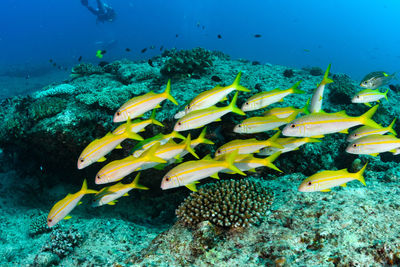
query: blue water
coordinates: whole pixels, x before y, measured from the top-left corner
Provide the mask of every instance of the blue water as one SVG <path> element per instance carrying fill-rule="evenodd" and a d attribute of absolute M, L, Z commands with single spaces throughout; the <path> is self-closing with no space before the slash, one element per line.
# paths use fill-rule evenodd
<path fill-rule="evenodd" d="M 255 0 L 249 1 L 173 0 L 169 1 L 153 0 L 111 0 L 105 1 L 117 11 L 117 19 L 111 23 L 97 24 L 94 16 L 77 0 L 60 0 L 56 1 L 42 0 L 2 0 L 0 11 L 0 70 L 14 65 L 49 66 L 49 59 L 69 68 L 78 63 L 77 59 L 82 55 L 83 61 L 96 63 L 101 61 L 95 57 L 96 49 L 108 50 L 103 60 L 110 61 L 124 57 L 134 60 L 149 58 L 160 53 L 159 47 L 185 49 L 199 46 L 225 52 L 233 57 L 296 67 L 311 66 L 319 66 L 324 69 L 328 63 L 332 63 L 332 72 L 343 72 L 355 79 L 360 79 L 369 71 L 382 70 L 389 72 L 398 71 L 400 35 L 399 19 L 400 2 L 395 0 L 381 1 L 349 1 L 341 0 L 317 1 L 313 0 L 299 1 L 277 1 Z M 153 45 L 155 49 L 149 49 L 144 53 L 139 52 L 144 48 Z M 253 34 L 261 34 L 262 38 L 254 38 Z M 90 5 L 95 5 L 95 1 L 89 0 Z M 124 48 L 130 48 L 131 52 L 126 52 Z M 222 38 L 217 38 L 218 33 Z"/>

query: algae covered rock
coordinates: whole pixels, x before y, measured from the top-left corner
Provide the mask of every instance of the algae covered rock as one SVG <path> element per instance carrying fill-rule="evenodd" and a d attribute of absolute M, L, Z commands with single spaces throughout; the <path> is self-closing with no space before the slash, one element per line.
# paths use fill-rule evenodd
<path fill-rule="evenodd" d="M 177 50 L 173 49 L 164 51 L 163 56 L 167 58 L 164 63 L 160 71 L 164 75 L 169 76 L 182 75 L 201 74 L 206 72 L 208 68 L 213 65 L 212 53 L 204 48 L 195 48 L 191 50 Z"/>
<path fill-rule="evenodd" d="M 245 227 L 259 222 L 271 205 L 273 200 L 273 192 L 269 189 L 263 187 L 260 183 L 249 180 L 225 180 L 203 186 L 197 192 L 193 192 L 178 208 L 176 212 L 178 219 L 187 226 L 195 227 L 198 223 L 205 221 L 209 221 L 218 226 L 232 228 L 241 227 Z"/>
<path fill-rule="evenodd" d="M 75 78 L 84 76 L 88 76 L 94 74 L 100 74 L 104 73 L 104 71 L 102 67 L 94 65 L 90 63 L 82 63 L 74 67 L 73 68 L 71 74 L 71 78 Z"/>

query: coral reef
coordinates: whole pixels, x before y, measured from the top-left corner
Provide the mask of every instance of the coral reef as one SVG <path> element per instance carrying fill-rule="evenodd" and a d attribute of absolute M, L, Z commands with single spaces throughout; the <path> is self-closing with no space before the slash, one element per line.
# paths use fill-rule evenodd
<path fill-rule="evenodd" d="M 50 239 L 42 248 L 42 252 L 50 252 L 57 255 L 58 257 L 62 258 L 68 255 L 73 251 L 75 247 L 79 246 L 83 239 L 83 237 L 77 229 L 70 228 L 72 229 L 66 230 L 57 229 L 52 232 Z"/>
<path fill-rule="evenodd" d="M 324 74 L 323 70 L 319 67 L 314 67 L 316 66 L 312 67 L 309 69 L 309 73 L 313 76 L 322 76 Z"/>
<path fill-rule="evenodd" d="M 72 78 L 76 78 L 84 76 L 89 76 L 95 74 L 100 74 L 104 73 L 104 71 L 102 67 L 94 65 L 90 63 L 82 63 L 72 68 L 71 75 Z"/>
<path fill-rule="evenodd" d="M 209 221 L 216 225 L 229 228 L 244 227 L 258 223 L 272 203 L 273 198 L 273 194 L 271 190 L 267 188 L 263 188 L 259 183 L 249 180 L 226 180 L 215 183 L 206 185 L 200 188 L 198 192 L 193 192 L 177 209 L 176 214 L 180 221 L 186 225 L 193 227 L 199 223 L 205 221 Z"/>
<path fill-rule="evenodd" d="M 213 61 L 211 52 L 203 48 L 195 48 L 191 50 L 177 50 L 173 49 L 169 50 L 165 50 L 163 53 L 163 57 L 167 57 L 160 71 L 162 75 L 170 76 L 183 75 L 185 76 L 193 74 L 201 74 L 207 71 L 207 69 L 213 65 Z"/>
<path fill-rule="evenodd" d="M 51 228 L 47 226 L 47 214 L 44 214 L 44 213 L 34 218 L 31 222 L 29 226 L 29 235 L 31 236 L 35 236 L 44 233 L 52 231 L 55 228 Z M 56 229 L 58 227 L 57 225 Z"/>
<path fill-rule="evenodd" d="M 285 71 L 284 69 L 283 76 L 287 78 L 292 78 L 294 75 L 294 71 L 291 69 L 286 69 Z"/>

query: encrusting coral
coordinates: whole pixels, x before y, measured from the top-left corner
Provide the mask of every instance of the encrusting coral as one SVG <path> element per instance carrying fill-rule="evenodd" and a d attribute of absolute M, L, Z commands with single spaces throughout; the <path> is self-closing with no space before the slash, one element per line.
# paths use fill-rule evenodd
<path fill-rule="evenodd" d="M 200 188 L 197 192 L 193 192 L 178 208 L 176 211 L 177 216 L 182 223 L 193 228 L 199 223 L 207 220 L 218 226 L 232 228 L 241 227 L 245 227 L 259 222 L 261 218 L 270 207 L 273 200 L 273 192 L 268 188 L 263 187 L 260 183 L 246 179 L 247 180 L 230 180 L 218 181 L 217 183 L 207 184 Z"/>

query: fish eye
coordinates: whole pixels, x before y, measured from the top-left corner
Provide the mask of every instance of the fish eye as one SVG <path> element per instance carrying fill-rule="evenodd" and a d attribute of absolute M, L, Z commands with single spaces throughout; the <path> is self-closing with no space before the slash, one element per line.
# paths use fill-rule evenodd
<path fill-rule="evenodd" d="M 48 219 L 48 222 L 52 222 L 52 219 Z"/>
<path fill-rule="evenodd" d="M 295 124 L 291 124 L 290 126 L 291 128 L 295 128 L 297 126 Z"/>
<path fill-rule="evenodd" d="M 310 181 L 306 184 L 308 184 L 308 186 L 312 185 L 312 182 Z"/>
<path fill-rule="evenodd" d="M 80 162 L 83 163 L 84 162 L 84 158 L 80 158 Z"/>
<path fill-rule="evenodd" d="M 217 150 L 217 154 L 221 154 L 221 150 Z"/>
<path fill-rule="evenodd" d="M 182 123 L 180 122 L 178 122 L 179 127 Z"/>
<path fill-rule="evenodd" d="M 246 101 L 245 105 L 249 105 L 248 101 L 247 103 Z"/>
<path fill-rule="evenodd" d="M 238 126 L 240 129 L 241 125 L 241 124 L 239 124 Z"/>
<path fill-rule="evenodd" d="M 352 147 L 356 148 L 358 146 L 355 144 L 353 144 Z"/>
<path fill-rule="evenodd" d="M 100 179 L 100 176 L 98 175 L 97 174 L 96 179 Z"/>
<path fill-rule="evenodd" d="M 360 96 L 358 95 L 355 97 L 360 98 Z"/>
<path fill-rule="evenodd" d="M 354 134 L 354 136 L 357 136 L 357 134 Z"/>
<path fill-rule="evenodd" d="M 116 111 L 116 115 L 119 116 L 122 114 L 118 111 L 117 113 Z"/>
<path fill-rule="evenodd" d="M 168 181 L 166 182 L 170 181 L 170 177 L 168 176 L 167 176 L 165 177 L 165 181 Z"/>

